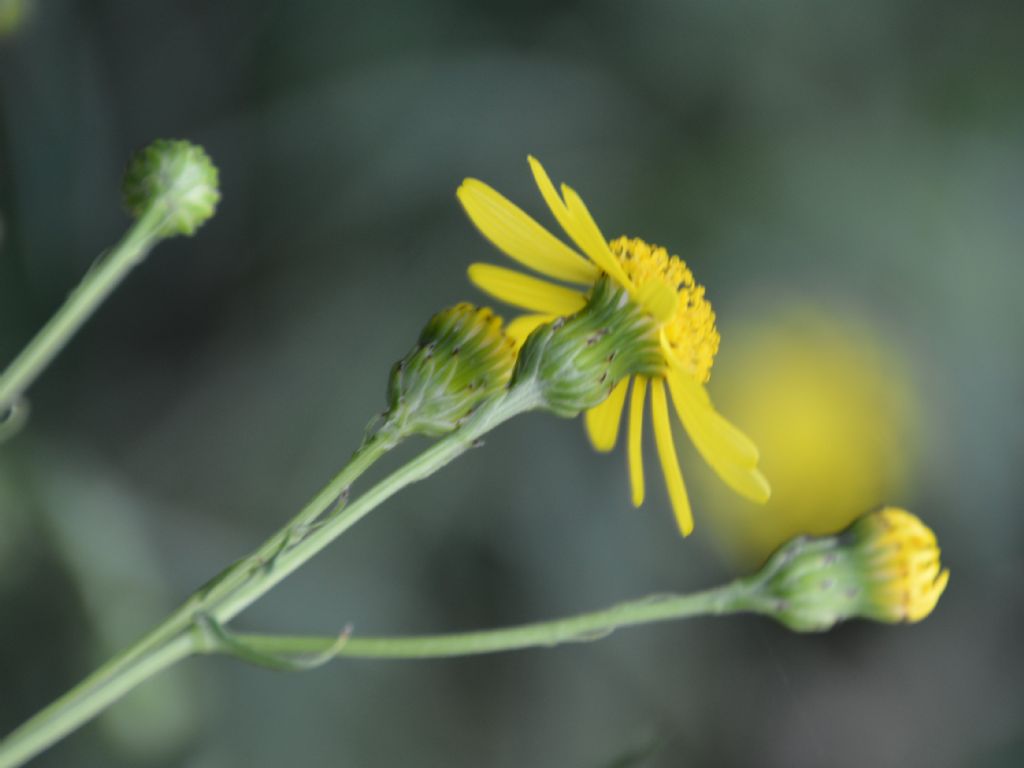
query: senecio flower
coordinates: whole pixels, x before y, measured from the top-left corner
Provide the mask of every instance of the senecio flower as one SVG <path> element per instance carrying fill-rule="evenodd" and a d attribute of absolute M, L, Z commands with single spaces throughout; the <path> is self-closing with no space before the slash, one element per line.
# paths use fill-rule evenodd
<path fill-rule="evenodd" d="M 948 583 L 950 570 L 942 568 L 936 536 L 928 526 L 906 509 L 886 507 L 861 517 L 839 535 L 819 537 L 802 536 L 792 540 L 779 549 L 749 582 L 752 610 L 773 616 L 795 631 L 825 631 L 837 623 L 853 618 L 863 618 L 886 623 L 916 623 L 931 614 Z"/>
<path fill-rule="evenodd" d="M 693 517 L 678 461 L 667 407 L 666 384 L 676 413 L 702 457 L 728 486 L 748 499 L 763 503 L 770 496 L 769 484 L 757 468 L 759 455 L 754 443 L 715 410 L 705 389 L 719 342 L 713 309 L 685 263 L 662 248 L 628 236 L 607 241 L 577 193 L 563 183 L 560 195 L 538 160 L 528 157 L 538 189 L 559 224 L 579 250 L 573 249 L 488 185 L 476 179 L 466 179 L 456 193 L 471 220 L 488 240 L 516 262 L 542 276 L 538 277 L 491 264 L 475 263 L 468 270 L 471 281 L 493 297 L 530 312 L 510 322 L 506 333 L 521 345 L 536 328 L 584 310 L 602 279 L 610 280 L 626 301 L 649 317 L 655 346 L 660 352 L 659 365 L 649 374 L 633 373 L 609 384 L 607 398 L 585 412 L 585 425 L 594 448 L 604 453 L 614 448 L 629 392 L 628 463 L 633 505 L 641 506 L 645 493 L 641 445 L 646 394 L 649 388 L 654 435 L 663 474 L 679 528 L 684 536 L 693 530 Z"/>
<path fill-rule="evenodd" d="M 415 434 L 437 437 L 453 431 L 484 401 L 506 388 L 516 360 L 514 342 L 502 331 L 503 320 L 487 308 L 480 308 L 461 302 L 434 315 L 423 330 L 415 348 L 393 366 L 388 383 L 388 407 L 377 430 L 389 433 L 393 439 Z"/>

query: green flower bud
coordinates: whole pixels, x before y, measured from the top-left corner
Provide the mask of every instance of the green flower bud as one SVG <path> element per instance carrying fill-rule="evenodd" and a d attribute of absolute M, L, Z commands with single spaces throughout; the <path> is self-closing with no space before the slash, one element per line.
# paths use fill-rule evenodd
<path fill-rule="evenodd" d="M 213 215 L 220 198 L 218 187 L 218 171 L 202 148 L 182 140 L 157 140 L 134 155 L 125 172 L 122 184 L 123 203 L 135 218 L 140 218 L 155 207 L 165 215 L 155 235 L 162 238 L 178 235 L 191 235 Z"/>
<path fill-rule="evenodd" d="M 430 320 L 422 332 L 416 347 L 392 368 L 388 388 L 388 405 L 381 427 L 403 436 L 417 434 L 440 436 L 452 431 L 484 401 L 503 391 L 507 386 L 515 361 L 515 343 L 503 332 L 502 319 L 489 309 L 462 303 L 438 313 Z"/>
<path fill-rule="evenodd" d="M 856 617 L 891 623 L 919 621 L 931 613 L 948 582 L 949 571 L 941 569 L 938 546 L 933 532 L 915 516 L 902 509 L 887 507 L 861 517 L 840 535 L 821 537 L 799 537 L 782 546 L 768 561 L 759 573 L 747 581 L 754 611 L 771 615 L 791 629 L 802 632 L 823 631 L 842 621 Z"/>
<path fill-rule="evenodd" d="M 560 416 L 572 417 L 603 402 L 621 379 L 630 374 L 661 375 L 664 367 L 655 321 L 615 283 L 605 276 L 597 281 L 585 307 L 576 314 L 540 327 L 531 334 L 522 347 L 513 377 L 513 383 L 533 378 L 540 390 L 545 407 Z"/>

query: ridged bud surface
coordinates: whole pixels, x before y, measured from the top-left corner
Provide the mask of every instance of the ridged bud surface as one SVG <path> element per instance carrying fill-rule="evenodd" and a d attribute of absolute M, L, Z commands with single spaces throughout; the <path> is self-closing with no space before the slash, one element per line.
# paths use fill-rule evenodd
<path fill-rule="evenodd" d="M 657 375 L 664 369 L 656 329 L 650 317 L 628 298 L 627 293 L 603 276 L 596 284 L 585 307 L 574 315 L 540 327 L 531 334 L 522 347 L 513 377 L 513 383 L 532 377 L 541 391 L 546 408 L 561 416 L 572 417 L 603 402 L 621 378 L 632 374 Z"/>
<path fill-rule="evenodd" d="M 840 535 L 823 537 L 799 537 L 782 546 L 750 581 L 756 610 L 772 615 L 792 630 L 806 632 L 827 630 L 839 622 L 852 618 L 862 618 L 889 623 L 920 621 L 932 611 L 948 582 L 949 571 L 941 568 L 937 543 L 933 532 L 914 515 L 902 509 L 887 507 L 861 517 Z"/>
<path fill-rule="evenodd" d="M 483 401 L 503 391 L 508 384 L 515 360 L 514 343 L 504 333 L 502 319 L 490 310 L 463 303 L 437 313 L 426 325 L 415 348 L 392 368 L 388 389 L 388 409 L 383 416 L 384 424 L 394 431 L 405 436 L 413 434 L 440 436 L 452 431 Z"/>
<path fill-rule="evenodd" d="M 134 155 L 125 172 L 122 184 L 123 205 L 138 219 L 157 206 L 165 215 L 156 233 L 158 237 L 171 237 L 177 235 L 191 235 L 214 214 L 220 195 L 218 185 L 218 171 L 202 148 L 183 140 L 157 140 Z"/>

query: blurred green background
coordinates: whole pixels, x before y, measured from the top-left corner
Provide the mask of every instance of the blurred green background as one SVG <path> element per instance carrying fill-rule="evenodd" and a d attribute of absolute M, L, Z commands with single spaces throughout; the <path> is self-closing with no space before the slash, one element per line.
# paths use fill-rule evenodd
<path fill-rule="evenodd" d="M 830 528 L 883 501 L 911 508 L 936 530 L 953 580 L 932 618 L 907 628 L 852 623 L 824 636 L 798 636 L 757 618 L 706 620 L 625 631 L 596 644 L 464 660 L 386 663 L 346 661 L 307 675 L 285 675 L 205 658 L 157 681 L 38 760 L 38 766 L 864 766 L 1016 766 L 1024 764 L 1024 566 L 1021 507 L 1024 448 L 1024 45 L 1024 5 L 1017 0 L 813 2 L 268 2 L 0 1 L 0 364 L 9 361 L 128 222 L 119 206 L 118 177 L 131 151 L 160 136 L 202 142 L 221 169 L 223 205 L 195 238 L 164 243 L 128 280 L 30 392 L 34 412 L 27 430 L 0 448 L 0 732 L 8 731 L 150 626 L 222 566 L 253 548 L 335 473 L 384 401 L 385 376 L 433 311 L 460 300 L 483 301 L 463 276 L 470 261 L 501 259 L 464 218 L 453 192 L 464 176 L 482 177 L 553 228 L 528 175 L 527 152 L 581 192 L 608 236 L 635 234 L 683 256 L 709 291 L 724 339 L 709 389 L 723 411 L 758 440 L 776 493 L 768 508 L 754 508 L 722 490 L 680 433 L 681 455 L 698 522 L 693 537 L 679 539 L 648 445 L 649 501 L 631 509 L 623 453 L 593 454 L 578 422 L 531 414 L 499 429 L 482 449 L 393 500 L 239 620 L 238 626 L 269 631 L 396 633 L 467 629 L 548 618 L 654 592 L 708 587 L 749 569 L 781 535 Z"/>

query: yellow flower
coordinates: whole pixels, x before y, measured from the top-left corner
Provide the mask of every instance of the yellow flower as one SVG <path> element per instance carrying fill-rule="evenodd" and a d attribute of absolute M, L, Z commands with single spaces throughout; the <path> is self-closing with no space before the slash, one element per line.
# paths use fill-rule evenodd
<path fill-rule="evenodd" d="M 887 623 L 917 623 L 932 612 L 949 582 L 949 570 L 941 567 L 939 547 L 934 532 L 916 516 L 902 508 L 887 507 L 862 516 L 840 534 L 820 537 L 800 536 L 783 545 L 769 560 L 759 573 L 747 580 L 751 609 L 774 617 L 795 631 L 824 631 L 842 621 L 859 617 Z"/>
<path fill-rule="evenodd" d="M 534 178 L 547 205 L 578 251 L 564 243 L 491 187 L 476 179 L 466 179 L 456 192 L 469 217 L 487 239 L 521 265 L 543 276 L 536 277 L 503 267 L 479 263 L 469 266 L 469 278 L 481 289 L 500 300 L 531 312 L 510 322 L 506 333 L 520 344 L 539 326 L 583 310 L 597 281 L 605 275 L 652 319 L 662 359 L 659 374 L 627 376 L 616 384 L 604 402 L 586 411 L 585 424 L 593 446 L 601 452 L 611 451 L 616 444 L 621 417 L 629 393 L 628 462 L 633 504 L 640 507 L 645 495 L 641 445 L 646 394 L 649 388 L 655 441 L 670 500 L 681 532 L 688 536 L 694 521 L 677 458 L 668 411 L 666 385 L 677 415 L 703 458 L 727 485 L 745 497 L 763 503 L 770 496 L 769 484 L 757 468 L 758 454 L 755 444 L 715 410 L 705 389 L 720 341 L 711 307 L 683 260 L 641 240 L 623 237 L 607 242 L 578 194 L 563 183 L 560 195 L 539 162 L 529 157 Z"/>

